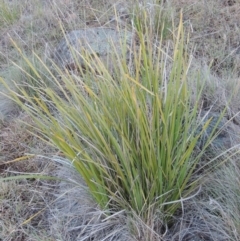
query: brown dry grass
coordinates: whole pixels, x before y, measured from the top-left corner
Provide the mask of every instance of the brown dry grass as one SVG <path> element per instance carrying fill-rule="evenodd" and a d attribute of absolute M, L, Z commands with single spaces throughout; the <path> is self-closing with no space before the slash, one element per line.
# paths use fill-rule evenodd
<path fill-rule="evenodd" d="M 51 203 L 54 197 L 53 197 L 52 193 L 54 189 L 54 184 L 46 181 L 42 181 L 35 179 L 24 179 L 20 180 L 15 180 L 7 182 L 0 182 L 0 239 L 5 241 L 10 240 L 52 240 L 47 238 L 50 226 L 46 218 L 48 214 L 48 209 L 46 209 Z M 56 169 L 56 166 L 52 166 L 45 160 L 35 158 L 28 161 L 23 161 L 20 167 L 18 164 L 17 166 L 13 165 L 11 167 L 4 171 L 4 175 L 11 176 L 20 174 L 19 171 L 25 173 L 26 168 L 29 173 L 36 173 L 41 172 L 49 175 L 51 171 Z"/>
<path fill-rule="evenodd" d="M 239 75 L 239 53 L 240 15 L 240 5 L 239 1 L 224 1 L 220 0 L 214 1 L 196 1 L 193 0 L 189 1 L 171 1 L 178 9 L 182 7 L 184 16 L 185 24 L 191 32 L 191 36 L 190 40 L 195 49 L 195 56 L 201 61 L 205 61 L 206 63 L 211 65 L 211 68 L 215 74 L 226 77 L 234 73 L 235 74 Z"/>
<path fill-rule="evenodd" d="M 0 240 L 37 240 L 38 235 L 42 241 L 44 238 L 44 232 L 47 238 L 47 230 L 49 230 L 49 225 L 46 219 L 47 211 L 46 207 L 49 206 L 53 199 L 52 193 L 56 183 L 52 181 L 42 181 L 34 178 L 28 179 L 14 180 L 7 182 L 0 182 Z M 0 177 L 13 177 L 18 175 L 33 174 L 49 175 L 56 170 L 56 165 L 45 158 L 32 155 L 27 158 L 26 159 L 27 153 L 51 155 L 57 152 L 53 148 L 37 138 L 31 133 L 34 130 L 25 124 L 33 124 L 32 120 L 25 114 L 21 113 L 20 115 L 16 116 L 12 120 L 8 119 L 8 122 L 4 122 L 0 129 Z M 25 224 L 23 223 L 31 217 L 33 217 L 30 221 Z M 39 212 L 39 214 L 34 217 L 33 216 Z"/>

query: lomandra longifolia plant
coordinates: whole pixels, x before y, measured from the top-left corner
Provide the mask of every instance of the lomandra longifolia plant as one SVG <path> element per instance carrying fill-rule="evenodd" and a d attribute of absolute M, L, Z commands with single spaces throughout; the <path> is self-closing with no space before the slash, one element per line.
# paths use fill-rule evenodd
<path fill-rule="evenodd" d="M 114 211 L 124 210 L 136 213 L 147 220 L 149 210 L 159 210 L 168 221 L 180 206 L 180 200 L 190 194 L 197 186 L 198 182 L 192 178 L 192 174 L 204 151 L 205 146 L 200 154 L 194 155 L 195 148 L 201 133 L 196 134 L 195 124 L 198 102 L 194 106 L 191 102 L 191 92 L 188 88 L 187 76 L 189 65 L 184 51 L 185 47 L 183 25 L 181 20 L 179 26 L 175 31 L 173 51 L 167 51 L 162 44 L 162 39 L 153 41 L 146 25 L 144 34 L 137 28 L 138 45 L 134 45 L 131 51 L 131 62 L 126 56 L 127 51 L 126 43 L 122 43 L 122 55 L 113 50 L 113 56 L 109 57 L 113 66 L 110 71 L 107 67 L 95 53 L 75 53 L 83 58 L 85 62 L 85 71 L 80 70 L 78 75 L 56 68 L 58 75 L 54 75 L 44 63 L 41 64 L 51 76 L 55 88 L 42 84 L 37 87 L 29 86 L 34 89 L 35 95 L 30 94 L 16 82 L 17 92 L 12 91 L 12 97 L 35 121 L 38 131 L 61 151 L 84 179 L 89 190 L 96 201 L 103 209 Z M 34 81 L 42 83 L 41 76 L 37 69 L 33 69 L 36 77 Z M 135 20 L 137 25 L 145 22 Z M 202 130 L 208 126 L 207 122 Z M 58 76 L 62 76 L 60 82 Z"/>

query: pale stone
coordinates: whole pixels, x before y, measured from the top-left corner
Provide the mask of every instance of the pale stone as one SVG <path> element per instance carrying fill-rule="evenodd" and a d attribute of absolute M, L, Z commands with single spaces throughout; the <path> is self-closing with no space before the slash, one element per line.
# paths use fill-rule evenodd
<path fill-rule="evenodd" d="M 73 31 L 67 34 L 62 40 L 57 47 L 54 53 L 54 58 L 57 65 L 63 68 L 74 69 L 78 68 L 78 66 L 84 66 L 85 62 L 83 57 L 84 55 L 84 51 L 88 52 L 89 54 L 93 56 L 96 54 L 101 60 L 105 61 L 110 55 L 114 53 L 121 54 L 122 50 L 121 45 L 125 43 L 127 44 L 128 49 L 130 49 L 132 45 L 134 39 L 134 35 L 132 32 L 125 30 L 119 30 L 111 28 L 95 27 L 97 28 L 90 28 L 78 30 Z"/>

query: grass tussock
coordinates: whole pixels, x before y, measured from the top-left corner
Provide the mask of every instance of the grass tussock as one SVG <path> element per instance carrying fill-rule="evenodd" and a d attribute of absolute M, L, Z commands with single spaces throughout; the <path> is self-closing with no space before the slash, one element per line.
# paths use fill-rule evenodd
<path fill-rule="evenodd" d="M 0 45 L 0 74 L 1 78 L 0 113 L 0 177 L 7 177 L 8 182 L 1 179 L 0 210 L 5 210 L 0 217 L 0 240 L 98 240 L 183 240 L 190 241 L 194 239 L 215 241 L 238 240 L 240 235 L 239 222 L 239 205 L 237 152 L 239 140 L 239 121 L 238 110 L 239 95 L 237 54 L 238 10 L 238 1 L 218 1 L 222 11 L 211 1 L 157 1 L 132 3 L 109 1 L 45 1 L 33 0 L 29 6 L 29 1 L 0 1 L 0 31 L 8 31 Z M 112 54 L 104 60 L 93 51 L 80 52 L 70 48 L 78 68 L 70 71 L 58 67 L 51 59 L 53 47 L 61 35 L 75 29 L 100 26 L 132 30 L 136 37 L 130 48 L 123 40 L 121 46 L 122 54 L 116 46 L 112 46 Z M 11 121 L 5 116 L 14 116 L 15 104 L 25 112 L 22 122 Z M 28 153 L 44 155 L 58 163 L 45 162 L 37 157 L 20 162 L 27 157 Z M 52 173 L 63 179 L 60 183 L 45 181 L 41 178 Z M 30 172 L 30 178 L 19 181 L 13 176 Z M 223 144 L 223 138 L 232 149 L 216 148 L 215 143 Z M 179 22 L 179 9 L 183 7 L 183 18 Z M 6 97 L 10 98 L 13 102 L 6 101 Z M 217 17 L 220 11 L 222 18 Z M 84 63 L 78 62 L 81 57 Z"/>
<path fill-rule="evenodd" d="M 180 201 L 188 196 L 198 186 L 196 181 L 191 178 L 209 140 L 198 155 L 193 155 L 199 138 L 208 125 L 210 120 L 205 123 L 200 133 L 196 131 L 197 105 L 191 105 L 187 79 L 188 64 L 184 50 L 184 33 L 181 21 L 174 40 L 175 44 L 168 78 L 164 74 L 167 68 L 164 61 L 169 57 L 161 45 L 161 39 L 152 45 L 150 41 L 146 41 L 146 36 L 142 31 L 138 31 L 140 45 L 133 50 L 132 59 L 133 71 L 129 70 L 127 62 L 116 53 L 114 65 L 114 73 L 109 72 L 99 59 L 92 67 L 92 56 L 98 57 L 92 54 L 84 57 L 88 71 L 84 72 L 78 77 L 70 74 L 63 79 L 62 97 L 53 89 L 46 87 L 28 86 L 37 93 L 32 97 L 30 92 L 18 85 L 18 94 L 13 92 L 13 98 L 32 116 L 43 135 L 62 151 L 83 178 L 97 203 L 103 208 L 113 212 L 124 210 L 128 212 L 134 212 L 144 220 L 148 220 L 148 215 L 155 210 L 162 214 L 164 222 L 171 219 L 181 205 Z M 31 69 L 38 76 L 37 70 L 31 65 Z M 80 85 L 84 87 L 85 94 L 79 89 Z M 25 104 L 21 105 L 23 99 Z"/>

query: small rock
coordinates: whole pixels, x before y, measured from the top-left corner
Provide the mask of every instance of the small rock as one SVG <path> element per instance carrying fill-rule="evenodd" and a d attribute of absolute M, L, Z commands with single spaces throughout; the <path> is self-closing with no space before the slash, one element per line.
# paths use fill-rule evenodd
<path fill-rule="evenodd" d="M 128 47 L 131 47 L 134 39 L 134 35 L 132 32 L 125 30 L 117 30 L 112 28 L 94 27 L 95 28 L 90 28 L 78 30 L 73 31 L 67 34 L 64 39 L 60 42 L 55 51 L 53 57 L 57 65 L 63 68 L 72 69 L 70 70 L 78 69 L 78 66 L 84 67 L 85 63 L 81 55 L 84 51 L 89 52 L 90 55 L 96 54 L 103 62 L 106 62 L 110 54 L 114 53 L 121 54 L 121 43 L 125 43 L 123 42 L 126 41 Z"/>

